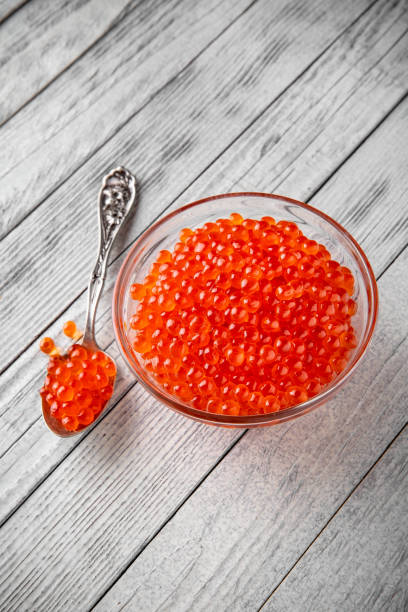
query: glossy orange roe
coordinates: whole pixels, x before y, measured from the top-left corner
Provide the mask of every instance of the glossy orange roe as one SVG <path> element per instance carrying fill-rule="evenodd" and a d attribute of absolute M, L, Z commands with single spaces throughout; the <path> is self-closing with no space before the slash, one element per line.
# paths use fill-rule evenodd
<path fill-rule="evenodd" d="M 82 335 L 82 333 L 77 327 L 74 321 L 68 321 L 64 323 L 63 328 L 63 333 L 68 337 L 72 339 L 76 342 Z"/>
<path fill-rule="evenodd" d="M 58 351 L 52 338 L 46 337 L 44 337 L 40 342 L 40 350 L 46 354 L 50 354 Z"/>
<path fill-rule="evenodd" d="M 51 418 L 56 420 L 61 429 L 67 431 L 77 431 L 91 424 L 99 415 L 112 395 L 114 382 L 116 374 L 116 366 L 109 356 L 100 351 L 94 352 L 89 351 L 80 345 L 75 344 L 70 347 L 66 356 L 55 356 L 50 358 L 48 365 L 48 371 L 40 394 L 46 402 L 47 410 Z"/>
<path fill-rule="evenodd" d="M 145 367 L 164 391 L 200 410 L 229 415 L 250 415 L 270 413 L 301 403 L 318 394 L 344 369 L 357 342 L 351 322 L 357 308 L 353 299 L 354 279 L 350 270 L 333 260 L 324 246 L 304 236 L 295 223 L 266 217 L 260 220 L 244 219 L 236 212 L 230 218 L 207 223 L 197 230 L 184 229 L 172 252 L 161 250 L 143 284 L 134 283 L 130 289 L 131 297 L 138 302 L 129 321 L 129 338 L 134 351 L 140 355 Z"/>

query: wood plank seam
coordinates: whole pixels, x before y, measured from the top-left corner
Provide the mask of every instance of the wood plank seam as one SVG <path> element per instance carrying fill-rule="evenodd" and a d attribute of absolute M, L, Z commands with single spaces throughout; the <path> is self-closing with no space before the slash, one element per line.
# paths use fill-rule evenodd
<path fill-rule="evenodd" d="M 358 146 L 351 151 L 344 159 L 344 163 L 351 157 L 360 146 L 364 144 L 390 114 L 404 101 L 408 94 L 408 91 L 399 98 L 399 99 L 366 136 L 359 142 Z M 406 35 L 408 31 L 407 28 L 387 50 L 384 54 L 380 56 L 374 64 L 361 75 L 362 79 L 375 69 L 376 66 L 387 57 L 387 56 Z M 339 166 L 312 193 L 309 199 L 311 199 L 331 178 L 341 166 Z M 248 167 L 245 174 L 241 177 L 240 181 L 257 165 L 258 161 L 257 159 L 252 165 Z M 352 97 L 353 93 L 352 91 L 343 102 L 339 108 L 346 105 L 347 101 Z M 327 94 L 336 86 L 335 82 L 328 91 Z M 281 182 L 284 182 L 285 178 L 284 176 Z M 299 156 L 303 153 L 300 151 Z M 259 117 L 261 117 L 263 113 L 261 113 Z M 281 136 L 285 135 L 286 131 Z M 391 28 L 387 28 L 387 31 Z M 280 184 L 277 187 L 278 190 Z M 246 131 L 245 129 L 242 134 Z"/>
<path fill-rule="evenodd" d="M 318 187 L 314 190 L 306 201 L 307 202 L 314 198 L 321 189 L 329 182 L 342 166 L 344 166 L 346 163 L 358 150 L 377 130 L 397 109 L 400 105 L 404 103 L 408 96 L 408 91 L 398 99 L 398 100 L 386 114 L 377 123 L 370 132 L 366 134 L 354 149 L 352 149 L 348 155 L 344 159 L 328 176 L 328 177 L 324 179 Z M 385 269 L 377 279 L 378 280 L 384 274 Z M 405 249 L 407 245 L 402 248 L 401 253 Z M 390 264 L 386 267 L 388 268 Z"/>
<path fill-rule="evenodd" d="M 16 6 L 3 16 L 0 21 L 0 26 L 1 26 L 10 18 L 27 4 L 31 1 L 29 0 L 22 0 L 22 2 Z"/>
<path fill-rule="evenodd" d="M 372 69 L 376 68 L 379 63 L 392 51 L 407 34 L 408 32 L 408 27 L 395 41 L 383 55 L 379 57 L 377 61 L 373 64 Z M 363 78 L 365 75 L 366 77 L 367 71 L 362 74 Z M 389 30 L 390 28 L 386 29 Z"/>
<path fill-rule="evenodd" d="M 335 511 L 306 548 L 304 550 L 295 562 L 289 569 L 284 576 L 275 587 L 257 610 L 257 612 L 260 612 L 271 599 L 275 593 L 302 559 L 312 547 L 314 544 L 320 537 L 333 520 L 347 503 L 357 489 L 367 478 L 373 470 L 386 454 L 394 443 L 401 435 L 407 427 L 408 421 L 399 431 L 387 445 L 371 466 L 365 473 L 359 481 L 352 489 Z"/>
<path fill-rule="evenodd" d="M 211 468 L 203 476 L 197 483 L 197 484 L 182 501 L 166 520 L 151 536 L 126 565 L 118 576 L 111 584 L 97 599 L 93 604 L 91 610 L 95 609 L 99 603 L 121 578 L 135 561 L 160 533 L 186 503 L 224 459 L 242 439 L 249 430 L 246 429 L 234 440 Z M 282 438 L 286 436 L 293 424 L 292 423 L 283 433 Z M 122 607 L 124 608 L 129 602 L 125 602 Z"/>
<path fill-rule="evenodd" d="M 374 0 L 365 10 L 337 35 L 313 61 L 303 70 L 259 113 L 254 118 L 213 160 L 210 164 L 203 168 L 185 188 L 179 193 L 171 201 L 150 223 L 153 223 L 209 168 L 232 146 L 239 140 L 254 123 L 296 83 L 337 41 L 343 35 L 371 9 L 379 0 Z M 73 172 L 62 181 L 44 198 L 32 209 L 11 229 L 10 233 L 16 229 L 23 220 L 27 218 L 36 210 L 64 184 L 73 176 L 102 148 L 113 138 L 154 98 L 169 85 L 185 70 L 210 46 L 245 13 L 258 1 L 255 0 L 225 28 L 221 31 L 219 35 L 215 38 L 194 57 L 188 63 L 185 67 L 165 84 L 144 104 L 134 113 L 127 118 L 118 128 L 118 130 L 97 147 L 93 151 Z M 9 363 L 0 370 L 0 375 L 4 373 L 22 353 L 24 353 L 44 332 L 47 327 L 42 328 L 38 335 L 31 340 Z M 119 258 L 130 245 L 126 245 L 123 249 L 109 264 L 109 266 Z M 64 310 L 59 312 L 53 320 L 51 320 L 51 324 L 66 311 L 69 305 Z M 385 119 L 398 105 L 405 98 L 403 97 L 398 102 L 384 118 Z M 85 290 L 77 294 L 70 304 L 81 296 Z M 370 136 L 382 122 L 381 120 L 369 134 Z M 139 233 L 134 240 L 135 240 L 141 235 Z M 362 145 L 366 139 L 364 139 L 361 142 Z M 352 155 L 358 147 L 351 153 Z M 336 169 L 333 174 L 338 170 Z"/>
<path fill-rule="evenodd" d="M 81 163 L 61 181 L 54 186 L 52 190 L 24 215 L 19 220 L 14 226 L 10 227 L 8 232 L 0 237 L 0 242 L 4 239 L 11 233 L 24 221 L 41 206 L 62 186 L 68 181 L 84 166 L 108 143 L 135 117 L 141 112 L 158 96 L 180 76 L 185 71 L 213 44 L 249 10 L 259 0 L 254 0 L 240 13 L 192 58 L 176 73 L 149 97 L 137 110 L 132 113 L 121 123 L 117 125 L 117 130 L 97 146 L 93 150 L 89 155 L 85 156 Z M 120 20 L 116 21 L 115 26 L 110 28 L 73 61 L 53 79 L 49 81 L 45 87 L 29 99 L 27 103 L 23 105 L 0 125 L 2 127 L 19 112 L 42 93 L 49 86 L 73 66 L 78 61 L 88 53 L 98 43 L 108 34 L 119 25 L 127 15 L 126 13 Z"/>
<path fill-rule="evenodd" d="M 132 11 L 139 5 L 137 4 L 132 6 L 132 1 L 129 0 L 128 4 L 124 7 L 104 32 L 98 37 L 52 78 L 35 92 L 32 96 L 21 105 L 0 123 L 0 128 L 4 126 L 23 109 L 27 106 L 72 67 L 107 36 L 110 32 L 120 25 L 120 24 L 128 15 Z M 27 2 L 25 2 L 18 8 L 22 8 Z M 132 7 L 130 11 L 129 9 L 131 5 Z"/>
<path fill-rule="evenodd" d="M 379 278 L 385 274 L 388 270 L 394 263 L 403 253 L 408 246 L 408 244 L 405 245 L 405 246 L 400 249 L 400 250 L 395 256 L 388 264 L 384 269 L 381 274 Z"/>
<path fill-rule="evenodd" d="M 188 184 L 174 199 L 152 222 L 152 224 L 186 191 L 234 145 L 246 132 L 250 130 L 257 121 L 282 97 L 286 94 L 295 83 L 305 75 L 310 68 L 323 57 L 334 44 L 369 11 L 379 0 L 375 0 L 368 7 L 331 41 L 321 53 L 316 56 L 314 60 L 299 73 L 296 78 L 292 81 L 273 99 L 264 107 L 232 141 Z M 402 97 L 392 110 L 404 99 Z M 381 124 L 379 123 L 373 131 Z M 390 48 L 385 55 L 392 49 Z M 252 165 L 248 170 L 251 170 Z M 363 143 L 365 139 L 360 142 Z M 336 169 L 333 174 L 338 170 Z"/>

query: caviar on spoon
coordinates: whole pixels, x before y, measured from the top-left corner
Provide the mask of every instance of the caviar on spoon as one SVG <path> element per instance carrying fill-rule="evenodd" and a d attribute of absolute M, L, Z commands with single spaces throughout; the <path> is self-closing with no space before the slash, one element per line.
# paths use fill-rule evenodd
<path fill-rule="evenodd" d="M 94 326 L 96 310 L 105 280 L 107 263 L 111 248 L 118 233 L 136 200 L 136 179 L 127 169 L 118 167 L 105 176 L 99 196 L 99 217 L 100 237 L 98 257 L 88 287 L 88 304 L 84 334 L 80 343 L 78 341 L 81 335 L 74 322 L 68 321 L 64 326 L 64 333 L 75 342 L 63 356 L 51 338 L 44 338 L 40 344 L 40 349 L 50 356 L 44 385 L 40 391 L 44 420 L 53 433 L 65 437 L 78 434 L 95 421 L 106 407 L 112 395 L 116 374 L 116 367 L 112 358 L 100 349 L 95 340 Z"/>

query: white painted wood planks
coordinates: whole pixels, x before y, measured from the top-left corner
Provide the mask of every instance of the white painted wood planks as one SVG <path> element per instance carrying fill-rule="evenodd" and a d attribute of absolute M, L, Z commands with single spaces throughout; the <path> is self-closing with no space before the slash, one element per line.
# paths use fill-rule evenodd
<path fill-rule="evenodd" d="M 101 609 L 118 604 L 156 610 L 158 601 L 169 609 L 187 609 L 197 583 L 207 576 L 193 550 L 181 572 L 177 572 L 186 555 L 177 535 L 184 509 L 200 521 L 200 505 L 194 515 L 196 496 L 221 469 L 227 475 L 233 452 L 248 458 L 261 485 L 267 479 L 270 451 L 266 442 L 262 459 L 245 441 L 250 432 L 223 458 L 242 433 L 206 429 L 170 414 L 135 386 L 87 438 L 63 444 L 47 435 L 32 399 L 39 384 L 42 360 L 33 345 L 13 363 L 2 377 L 0 429 L 0 479 L 6 493 L 1 500 L 1 516 L 4 520 L 29 496 L 4 526 L 6 560 L 1 570 L 0 601 L 20 608 L 53 609 L 94 604 L 132 561 L 136 561 L 100 603 Z M 387 269 L 406 243 L 406 186 L 405 182 L 407 103 L 399 103 L 405 94 L 406 48 L 404 3 L 376 3 L 273 103 L 234 140 L 185 191 L 184 184 L 200 167 L 183 168 L 192 152 L 175 147 L 173 197 L 163 202 L 167 176 L 154 177 L 154 150 L 160 151 L 160 140 L 152 145 L 152 157 L 142 171 L 147 195 L 125 241 L 140 230 L 169 203 L 172 207 L 213 191 L 225 191 L 231 188 L 275 189 L 306 200 L 312 194 L 312 202 L 341 220 L 359 238 L 380 274 L 387 270 L 380 282 L 388 299 L 385 314 L 398 310 L 396 265 L 406 267 L 406 253 Z M 296 431 L 289 430 L 278 449 L 278 459 L 290 466 L 282 478 L 287 495 L 296 498 L 302 510 L 306 498 L 314 502 L 306 533 L 300 532 L 300 545 L 313 535 L 316 525 L 335 509 L 336 495 L 326 481 L 333 473 L 342 492 L 359 479 L 365 466 L 401 423 L 401 398 L 406 391 L 406 337 L 398 339 L 397 320 L 389 327 L 381 327 L 378 346 L 387 348 L 378 362 L 369 361 L 370 373 L 353 382 L 350 394 L 352 417 L 344 423 L 338 405 L 320 439 L 310 428 L 312 443 L 299 450 L 294 445 Z M 250 608 L 261 592 L 275 589 L 276 567 L 268 574 L 263 566 L 248 589 L 241 573 L 247 542 L 245 535 L 232 551 L 224 586 L 216 587 L 224 567 L 208 580 L 209 593 L 216 591 L 209 605 L 201 588 L 190 609 L 215 606 L 237 609 L 244 603 Z M 222 486 L 222 494 L 215 499 L 216 518 L 214 532 L 208 526 L 203 542 L 211 550 L 213 533 L 222 559 L 225 529 L 219 514 L 236 503 L 234 487 Z M 150 561 L 165 543 L 170 529 L 169 574 L 148 573 Z M 304 550 L 290 536 L 272 559 L 287 559 L 286 573 Z M 111 343 L 107 294 L 103 302 L 99 322 L 102 344 Z M 267 532 L 256 542 L 258 555 L 248 575 L 255 572 L 261 560 L 268 569 Z M 351 470 L 346 474 L 330 460 L 328 443 L 334 439 L 337 452 Z M 310 464 L 303 467 L 302 460 L 307 455 L 328 457 L 323 474 Z M 104 153 L 83 170 L 83 194 L 90 167 L 103 167 Z M 256 508 L 266 496 L 260 486 L 250 498 Z M 120 379 L 119 393 L 126 393 L 132 383 L 127 375 Z M 70 307 L 69 317 L 84 310 L 81 297 Z M 95 522 L 89 522 L 80 502 L 89 510 L 97 508 Z M 53 563 L 73 571 L 67 576 L 53 573 Z M 133 575 L 141 570 L 143 582 L 135 594 Z M 323 493 L 307 480 L 311 474 L 323 482 Z M 79 576 L 79 591 L 71 596 L 65 591 Z M 202 143 L 192 149 L 207 156 L 208 140 Z M 380 399 L 388 405 L 384 427 L 384 414 L 377 414 Z M 298 510 L 290 505 L 287 532 Z M 363 432 L 359 419 L 368 416 L 369 429 Z M 245 509 L 236 526 L 240 530 L 248 517 Z M 227 588 L 232 576 L 236 588 L 231 596 Z M 338 593 L 328 593 L 327 605 L 336 600 Z M 25 525 L 24 541 L 14 531 Z M 147 124 L 155 118 L 152 110 L 144 118 Z M 354 409 L 361 397 L 362 417 Z M 92 493 L 92 477 L 97 481 L 97 494 Z M 92 574 L 91 593 L 84 585 Z M 136 128 L 132 119 L 124 134 Z M 198 534 L 193 523 L 190 542 Z M 276 431 L 264 433 L 275 441 Z M 354 427 L 361 433 L 358 447 Z M 46 528 L 46 518 L 52 517 L 50 530 Z M 329 500 L 323 511 L 317 505 Z M 111 268 L 114 273 L 118 268 L 119 259 Z M 111 142 L 113 152 L 120 139 Z M 130 139 L 126 144 L 130 152 L 133 145 Z M 300 522 L 293 521 L 295 534 Z M 65 315 L 53 327 L 60 327 Z M 257 579 L 263 588 L 255 590 Z M 153 211 L 146 203 L 154 201 Z M 286 496 L 280 506 L 285 510 Z"/>
<path fill-rule="evenodd" d="M 101 146 L 108 140 L 164 86 L 173 79 L 247 8 L 251 0 L 228 1 L 221 3 L 211 0 L 194 3 L 193 10 L 188 0 L 163 2 L 153 0 L 146 3 L 135 2 L 125 18 L 117 22 L 105 36 L 47 88 L 5 125 L 1 131 L 2 147 L 0 151 L 1 223 L 0 236 L 4 235 L 69 177 Z"/>
<path fill-rule="evenodd" d="M 128 4 L 127 0 L 117 0 L 113 2 L 106 0 L 89 0 L 79 3 L 67 3 L 62 0 L 40 0 L 26 4 L 12 16 L 0 31 L 0 80 L 1 84 L 0 117 L 0 126 L 55 78 L 110 29 L 115 21 L 124 17 L 122 10 Z"/>

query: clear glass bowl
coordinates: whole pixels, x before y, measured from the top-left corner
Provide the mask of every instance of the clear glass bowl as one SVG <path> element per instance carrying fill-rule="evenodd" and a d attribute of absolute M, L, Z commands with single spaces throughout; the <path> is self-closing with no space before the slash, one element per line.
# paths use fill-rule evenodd
<path fill-rule="evenodd" d="M 116 338 L 123 357 L 140 382 L 154 396 L 174 410 L 193 419 L 212 425 L 246 428 L 271 425 L 286 421 L 308 412 L 329 400 L 355 370 L 366 350 L 375 326 L 378 306 L 378 294 L 374 274 L 362 249 L 348 232 L 335 221 L 320 211 L 304 203 L 277 195 L 247 192 L 226 194 L 206 198 L 180 208 L 162 218 L 143 233 L 130 250 L 121 268 L 116 281 L 113 298 L 113 319 Z M 308 238 L 313 239 L 325 245 L 335 260 L 351 269 L 355 279 L 355 292 L 353 298 L 358 303 L 358 309 L 352 320 L 358 343 L 351 356 L 345 370 L 326 387 L 320 394 L 305 402 L 280 411 L 262 415 L 238 416 L 215 414 L 195 409 L 164 391 L 144 368 L 142 363 L 132 349 L 126 335 L 126 322 L 133 313 L 137 304 L 129 296 L 130 285 L 135 282 L 141 283 L 160 250 L 165 249 L 171 250 L 177 241 L 180 230 L 186 227 L 194 228 L 202 226 L 206 222 L 229 216 L 234 211 L 246 217 L 259 219 L 263 216 L 273 216 L 277 221 L 284 220 L 294 221 Z"/>

